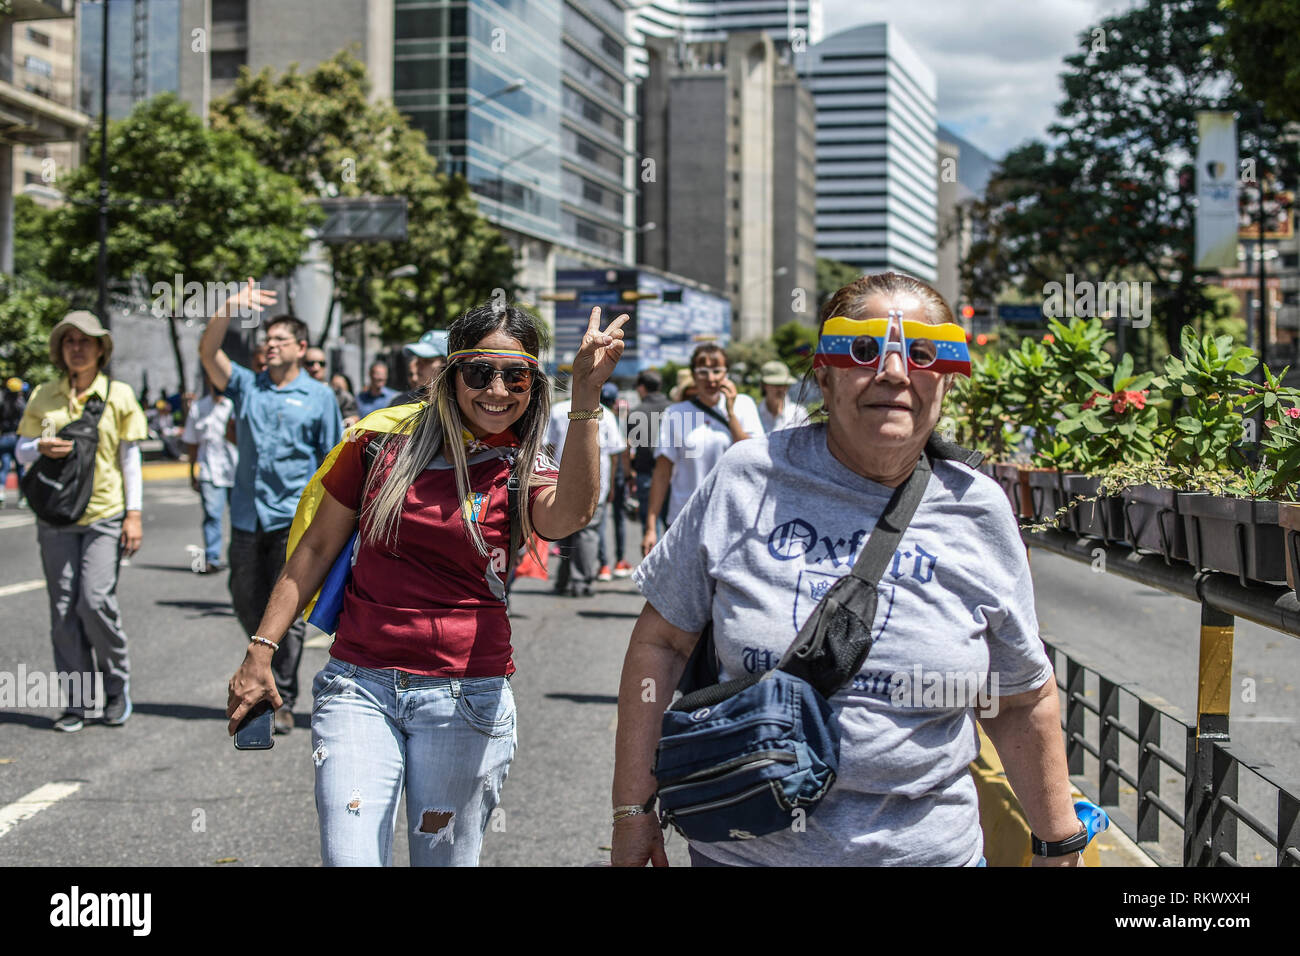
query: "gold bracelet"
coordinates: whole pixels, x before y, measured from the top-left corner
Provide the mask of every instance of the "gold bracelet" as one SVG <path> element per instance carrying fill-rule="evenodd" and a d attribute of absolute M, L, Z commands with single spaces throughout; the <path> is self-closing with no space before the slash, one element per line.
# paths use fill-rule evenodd
<path fill-rule="evenodd" d="M 567 414 L 568 420 L 590 420 L 600 418 L 604 410 L 604 406 L 598 405 L 594 410 L 586 411 L 576 411 L 570 410 Z"/>

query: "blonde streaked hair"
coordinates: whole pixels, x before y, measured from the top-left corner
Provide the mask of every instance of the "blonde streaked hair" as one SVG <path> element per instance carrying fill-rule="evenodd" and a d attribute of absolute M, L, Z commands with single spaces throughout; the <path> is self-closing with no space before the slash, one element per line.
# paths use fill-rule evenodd
<path fill-rule="evenodd" d="M 459 362 L 452 362 L 421 392 L 422 404 L 394 433 L 376 439 L 380 444 L 366 480 L 366 497 L 377 487 L 375 497 L 363 508 L 365 542 L 396 551 L 401 511 L 409 488 L 446 445 L 453 465 L 462 520 L 467 539 L 481 556 L 491 555 L 476 521 L 472 520 L 466 505 L 470 491 L 467 458 L 462 437 L 464 427 L 456 397 L 455 379 Z M 520 489 L 519 520 L 522 540 L 532 549 L 534 532 L 528 506 L 530 488 L 554 484 L 554 480 L 534 475 L 535 462 L 542 451 L 550 413 L 550 385 L 542 369 L 535 369 L 526 410 L 511 428 L 520 442 L 512 470 Z M 497 330 L 516 339 L 526 352 L 536 356 L 549 345 L 547 331 L 529 313 L 512 306 L 501 309 L 483 305 L 463 314 L 448 327 L 448 352 L 474 348 L 486 337 Z"/>

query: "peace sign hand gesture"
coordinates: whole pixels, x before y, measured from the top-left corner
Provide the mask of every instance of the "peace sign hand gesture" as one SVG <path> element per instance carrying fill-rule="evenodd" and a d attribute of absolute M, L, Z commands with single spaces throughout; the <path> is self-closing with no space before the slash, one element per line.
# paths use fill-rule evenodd
<path fill-rule="evenodd" d="M 610 377 L 625 348 L 623 325 L 630 320 L 629 314 L 622 314 L 601 331 L 600 326 L 601 307 L 594 307 L 591 312 L 588 327 L 579 350 L 573 361 L 572 394 L 575 408 L 593 408 L 598 401 L 601 387 Z"/>

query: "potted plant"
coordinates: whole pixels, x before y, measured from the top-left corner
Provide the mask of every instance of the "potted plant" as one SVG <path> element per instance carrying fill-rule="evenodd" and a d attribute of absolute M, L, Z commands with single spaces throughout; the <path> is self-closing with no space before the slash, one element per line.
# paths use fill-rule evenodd
<path fill-rule="evenodd" d="M 1084 402 L 1069 404 L 1062 408 L 1064 419 L 1057 427 L 1057 435 L 1069 443 L 1069 457 L 1078 470 L 1062 474 L 1061 482 L 1068 501 L 1076 503 L 1071 513 L 1073 528 L 1077 533 L 1113 541 L 1124 541 L 1124 508 L 1122 499 L 1102 486 L 1107 471 L 1118 466 L 1151 461 L 1156 453 L 1154 438 L 1157 422 L 1155 405 L 1149 402 L 1149 387 L 1155 375 L 1151 372 L 1134 375 L 1132 356 L 1124 354 L 1107 385 L 1086 371 L 1075 371 L 1076 377 L 1091 390 Z"/>
<path fill-rule="evenodd" d="M 1275 376 L 1268 367 L 1263 366 L 1263 386 L 1249 386 L 1240 404 L 1243 416 L 1263 415 L 1256 466 L 1242 472 L 1230 490 L 1241 496 L 1234 500 L 1234 543 L 1238 556 L 1238 573 L 1240 578 L 1272 583 L 1288 582 L 1294 590 L 1297 582 L 1296 568 L 1288 566 L 1287 555 L 1298 547 L 1293 539 L 1300 524 L 1300 508 L 1294 500 L 1300 481 L 1300 391 L 1281 384 L 1289 368 Z M 1209 548 L 1202 542 L 1203 552 Z"/>
<path fill-rule="evenodd" d="M 1231 336 L 1197 336 L 1189 325 L 1181 334 L 1182 357 L 1167 357 L 1163 374 L 1151 384 L 1160 397 L 1158 440 L 1160 465 L 1147 472 L 1118 476 L 1112 485 L 1119 489 L 1124 502 L 1125 540 L 1136 549 L 1163 554 L 1167 562 L 1189 560 L 1188 529 L 1200 527 L 1187 519 L 1185 512 L 1193 500 L 1224 492 L 1234 469 L 1244 468 L 1245 462 L 1237 445 L 1242 435 L 1242 414 L 1238 404 L 1244 376 L 1258 363 L 1248 348 L 1233 346 Z"/>

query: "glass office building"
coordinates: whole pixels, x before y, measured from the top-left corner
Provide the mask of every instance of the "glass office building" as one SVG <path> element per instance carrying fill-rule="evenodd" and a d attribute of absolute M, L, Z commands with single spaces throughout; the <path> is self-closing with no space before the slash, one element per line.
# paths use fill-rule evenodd
<path fill-rule="evenodd" d="M 175 92 L 180 88 L 181 18 L 181 0 L 150 0 L 146 3 L 109 3 L 109 103 L 109 116 L 117 120 L 128 114 L 136 103 L 164 92 Z M 79 107 L 85 112 L 98 117 L 100 110 L 99 88 L 104 4 L 80 3 L 78 7 Z"/>
<path fill-rule="evenodd" d="M 937 161 L 936 80 L 932 70 L 894 28 L 879 22 L 842 31 L 811 47 L 800 69 L 812 91 L 816 110 L 816 255 L 852 265 L 863 272 L 902 271 L 934 283 L 937 269 Z"/>
<path fill-rule="evenodd" d="M 631 140 L 630 90 L 625 74 L 624 4 L 618 0 L 397 0 L 395 8 L 394 102 L 428 138 L 430 150 L 448 171 L 464 173 L 478 197 L 484 214 L 504 228 L 620 263 L 630 256 Z"/>

